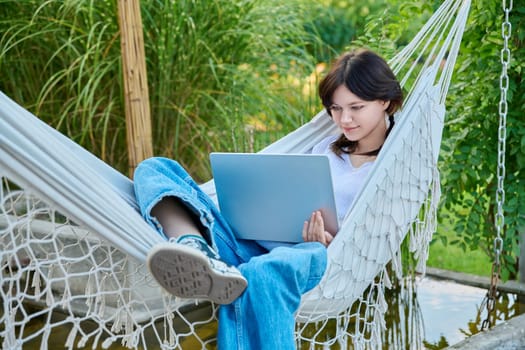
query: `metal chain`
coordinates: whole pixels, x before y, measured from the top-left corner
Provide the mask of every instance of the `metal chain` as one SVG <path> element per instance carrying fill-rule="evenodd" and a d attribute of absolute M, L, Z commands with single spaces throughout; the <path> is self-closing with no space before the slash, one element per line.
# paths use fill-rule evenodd
<path fill-rule="evenodd" d="M 509 86 L 508 67 L 510 66 L 511 54 L 509 47 L 509 42 L 512 27 L 509 19 L 509 15 L 513 5 L 511 0 L 507 7 L 507 1 L 503 0 L 504 20 L 502 24 L 502 36 L 504 40 L 504 44 L 500 54 L 502 69 L 500 77 L 500 91 L 499 113 L 497 175 L 497 184 L 496 199 L 497 211 L 494 222 L 497 234 L 494 240 L 494 261 L 492 266 L 491 279 L 491 284 L 487 293 L 487 304 L 486 302 L 487 315 L 486 319 L 482 322 L 481 330 L 485 330 L 495 324 L 496 316 L 495 309 L 497 298 L 497 284 L 499 280 L 501 268 L 501 255 L 503 248 L 504 215 L 503 208 L 505 200 L 504 180 L 505 176 L 505 158 L 506 136 L 506 123 L 508 108 L 507 97 L 507 93 Z"/>

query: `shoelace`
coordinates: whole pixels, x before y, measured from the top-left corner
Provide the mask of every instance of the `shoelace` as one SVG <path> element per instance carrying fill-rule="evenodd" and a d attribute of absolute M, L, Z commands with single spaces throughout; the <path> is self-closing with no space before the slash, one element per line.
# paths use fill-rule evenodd
<path fill-rule="evenodd" d="M 182 240 L 178 241 L 175 240 L 176 243 L 183 244 L 187 246 L 192 247 L 199 250 L 204 253 L 208 257 L 213 259 L 220 260 L 218 253 L 207 244 L 199 239 L 191 237 L 184 237 Z M 170 238 L 170 242 L 172 242 L 172 238 Z"/>
<path fill-rule="evenodd" d="M 168 239 L 170 243 L 176 243 L 185 245 L 199 250 L 209 258 L 211 263 L 214 268 L 222 272 L 232 273 L 237 274 L 241 274 L 238 270 L 230 266 L 221 260 L 217 252 L 214 250 L 206 243 L 197 238 L 189 237 L 185 237 L 179 241 L 176 237 L 172 237 Z"/>

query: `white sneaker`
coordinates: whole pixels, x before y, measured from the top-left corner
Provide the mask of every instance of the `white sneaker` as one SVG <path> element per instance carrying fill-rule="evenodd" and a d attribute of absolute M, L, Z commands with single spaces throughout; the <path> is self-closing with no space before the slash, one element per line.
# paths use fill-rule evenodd
<path fill-rule="evenodd" d="M 184 298 L 197 298 L 208 299 L 219 304 L 229 304 L 239 297 L 247 286 L 247 281 L 237 268 L 228 265 L 219 259 L 218 255 L 200 236 L 184 235 L 175 242 L 171 241 L 154 246 L 147 256 L 147 265 L 150 271 L 159 284 L 167 291 L 176 296 Z"/>

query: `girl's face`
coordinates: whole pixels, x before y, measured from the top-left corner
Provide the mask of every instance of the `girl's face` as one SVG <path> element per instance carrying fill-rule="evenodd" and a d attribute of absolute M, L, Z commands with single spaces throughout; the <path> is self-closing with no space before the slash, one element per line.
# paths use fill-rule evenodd
<path fill-rule="evenodd" d="M 384 143 L 386 131 L 385 112 L 389 105 L 389 101 L 376 100 L 370 101 L 363 100 L 354 94 L 344 85 L 340 85 L 334 92 L 332 99 L 333 105 L 329 108 L 334 121 L 348 140 L 358 142 L 356 153 L 362 153 L 371 151 L 377 149 Z"/>

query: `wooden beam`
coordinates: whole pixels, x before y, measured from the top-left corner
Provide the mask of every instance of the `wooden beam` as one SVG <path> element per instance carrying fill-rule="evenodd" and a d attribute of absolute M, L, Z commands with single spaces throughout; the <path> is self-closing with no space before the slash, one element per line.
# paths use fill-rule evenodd
<path fill-rule="evenodd" d="M 458 272 L 427 267 L 426 271 L 426 275 L 438 279 L 452 280 L 458 283 L 484 289 L 489 289 L 490 285 L 490 278 L 488 277 Z M 497 288 L 500 291 L 507 293 L 516 294 L 519 296 L 525 296 L 525 284 L 518 281 L 510 280 L 506 282 L 498 283 Z"/>
<path fill-rule="evenodd" d="M 125 107 L 127 136 L 129 169 L 130 178 L 135 169 L 139 162 L 153 155 L 151 123 L 149 97 L 142 23 L 139 0 L 118 0 L 119 22 L 121 38 L 121 47 L 125 101 Z"/>

